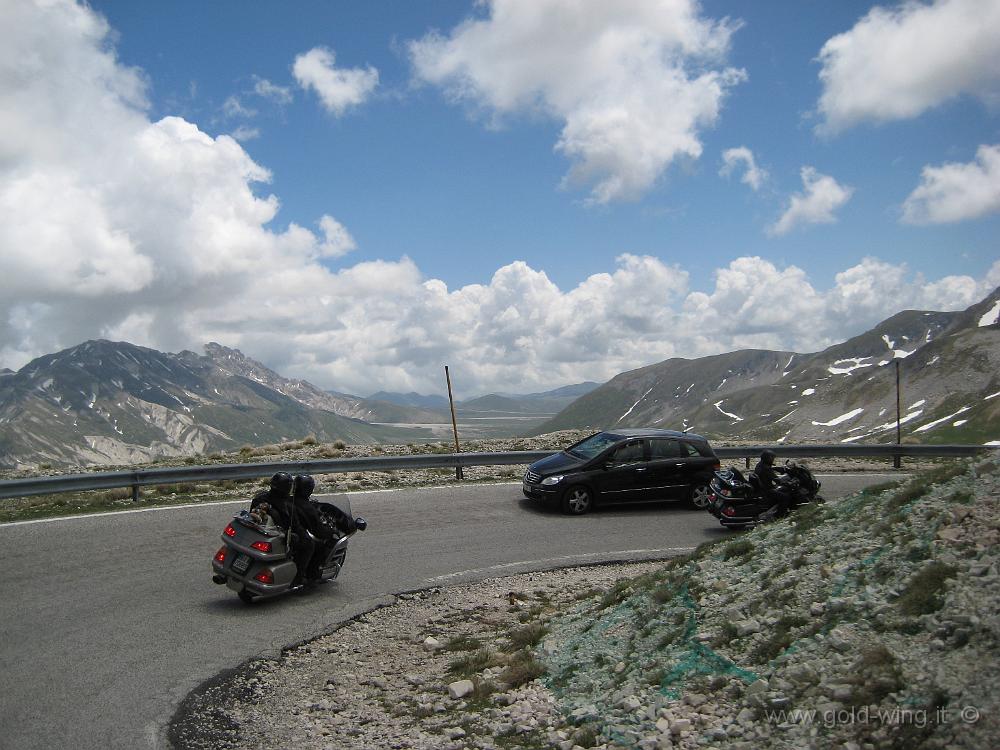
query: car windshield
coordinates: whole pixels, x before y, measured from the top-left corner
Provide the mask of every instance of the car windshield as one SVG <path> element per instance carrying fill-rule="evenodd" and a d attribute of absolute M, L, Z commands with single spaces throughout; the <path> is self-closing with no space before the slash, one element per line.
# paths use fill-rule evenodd
<path fill-rule="evenodd" d="M 602 432 L 591 436 L 567 448 L 566 452 L 572 455 L 586 459 L 591 459 L 598 455 L 611 445 L 620 440 L 620 436 L 610 433 Z"/>

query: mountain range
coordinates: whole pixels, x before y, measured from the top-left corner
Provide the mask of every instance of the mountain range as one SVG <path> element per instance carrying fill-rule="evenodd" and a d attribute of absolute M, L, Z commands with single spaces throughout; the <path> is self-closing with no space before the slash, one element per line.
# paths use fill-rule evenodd
<path fill-rule="evenodd" d="M 203 356 L 186 350 L 174 355 L 122 342 L 96 340 L 33 360 L 16 373 L 0 376 L 0 465 L 9 467 L 45 463 L 60 465 L 140 462 L 156 458 L 239 448 L 243 444 L 258 445 L 300 438 L 313 433 L 319 440 L 342 439 L 350 443 L 406 442 L 431 438 L 429 430 L 375 425 L 358 418 L 373 413 L 377 406 L 360 399 L 329 394 L 306 381 L 285 378 L 237 350 L 209 343 Z M 387 410 L 399 408 L 388 403 Z"/>
<path fill-rule="evenodd" d="M 674 358 L 621 374 L 578 399 L 552 419 L 532 429 L 534 435 L 561 429 L 657 426 L 693 431 L 712 438 L 744 439 L 765 442 L 888 442 L 896 438 L 896 362 L 900 371 L 901 431 L 906 441 L 978 443 L 1000 440 L 1000 288 L 979 303 L 961 312 L 906 311 L 896 314 L 865 333 L 817 353 L 803 354 L 788 351 L 744 350 L 695 359 Z"/>
<path fill-rule="evenodd" d="M 0 370 L 0 466 L 120 464 L 289 441 L 313 434 L 320 442 L 340 439 L 352 443 L 401 443 L 439 439 L 442 424 L 451 422 L 446 398 L 406 396 L 410 403 L 395 403 L 389 392 L 369 398 L 322 390 L 307 381 L 287 378 L 238 351 L 211 342 L 202 356 L 188 350 L 172 355 L 125 342 L 95 340 L 34 360 L 17 372 Z M 553 415 L 574 399 L 572 394 L 598 385 L 584 384 L 550 393 L 482 397 L 458 405 L 461 417 L 488 420 L 505 413 L 536 415 L 530 422 L 509 422 L 513 430 Z"/>
<path fill-rule="evenodd" d="M 896 363 L 901 375 L 901 426 L 906 441 L 978 443 L 1000 440 L 1000 288 L 978 304 L 960 312 L 902 311 L 867 332 L 815 354 L 748 349 L 694 359 L 675 358 L 620 374 L 603 385 L 588 382 L 541 393 L 520 394 L 496 393 L 457 403 L 458 418 L 493 429 L 539 434 L 563 429 L 659 426 L 698 432 L 714 439 L 740 439 L 767 442 L 885 442 L 896 438 Z M 352 443 L 402 443 L 437 439 L 450 416 L 444 397 L 379 392 L 368 398 L 323 390 L 306 381 L 286 378 L 238 351 L 210 342 L 202 355 L 187 350 L 173 355 L 128 343 L 96 340 L 33 360 L 18 371 L 0 370 L 0 466 L 121 464 L 300 439 L 310 433 L 323 442 L 339 439 Z"/>

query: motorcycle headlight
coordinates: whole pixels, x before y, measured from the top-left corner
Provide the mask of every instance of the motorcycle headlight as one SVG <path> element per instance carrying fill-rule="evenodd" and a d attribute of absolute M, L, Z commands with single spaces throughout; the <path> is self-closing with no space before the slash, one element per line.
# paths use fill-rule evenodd
<path fill-rule="evenodd" d="M 554 485 L 559 483 L 564 477 L 564 475 L 557 475 L 544 478 L 541 482 L 541 484 L 546 485 Z"/>

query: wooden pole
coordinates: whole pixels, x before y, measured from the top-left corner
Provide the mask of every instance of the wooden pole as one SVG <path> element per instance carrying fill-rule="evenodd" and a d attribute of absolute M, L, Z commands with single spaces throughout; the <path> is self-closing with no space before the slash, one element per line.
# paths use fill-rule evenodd
<path fill-rule="evenodd" d="M 900 363 L 898 359 L 895 362 L 896 396 L 896 404 L 897 412 L 896 429 L 897 445 L 901 444 L 901 406 L 900 383 Z M 901 468 L 901 455 L 895 454 L 893 460 L 893 466 L 897 469 Z"/>
<path fill-rule="evenodd" d="M 445 370 L 448 392 L 453 428 L 455 447 L 456 454 L 460 452 L 459 438 L 458 436 L 456 416 L 449 370 L 449 366 L 445 366 Z M 463 479 L 463 469 L 459 465 L 456 469 L 456 477 L 459 481 Z"/>

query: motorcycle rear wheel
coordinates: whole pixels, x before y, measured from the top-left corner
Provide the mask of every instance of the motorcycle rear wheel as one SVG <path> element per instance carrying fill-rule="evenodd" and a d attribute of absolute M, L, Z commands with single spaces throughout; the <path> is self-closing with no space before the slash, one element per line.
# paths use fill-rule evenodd
<path fill-rule="evenodd" d="M 257 597 L 249 592 L 245 589 L 238 592 L 238 596 L 245 604 L 249 605 L 253 603 Z"/>

